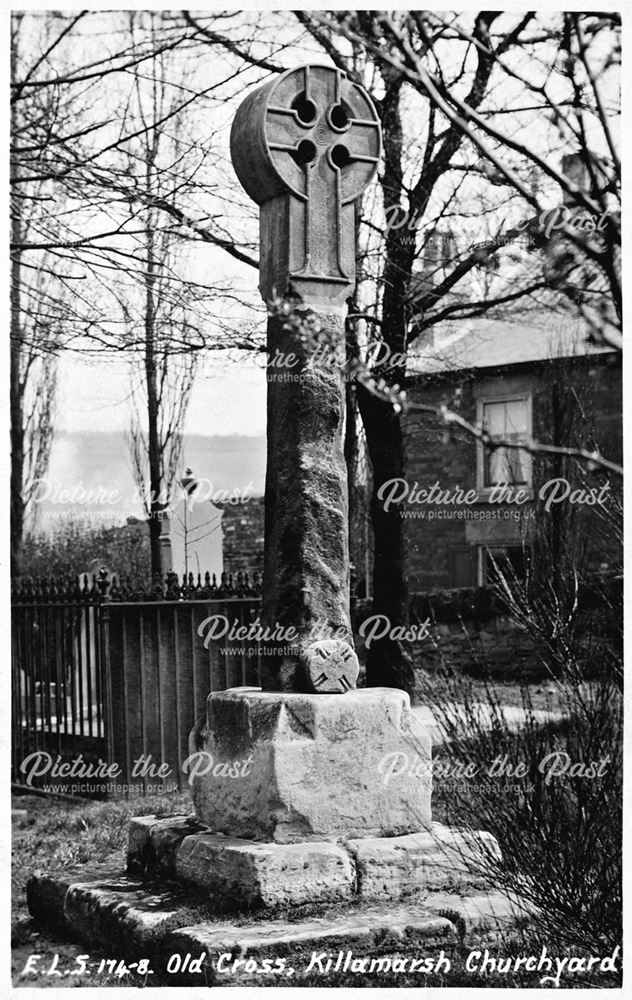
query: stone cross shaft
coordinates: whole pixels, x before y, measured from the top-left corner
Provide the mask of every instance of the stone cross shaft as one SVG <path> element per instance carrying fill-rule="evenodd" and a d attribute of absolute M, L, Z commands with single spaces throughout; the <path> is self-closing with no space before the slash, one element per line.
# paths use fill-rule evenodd
<path fill-rule="evenodd" d="M 345 302 L 355 285 L 355 204 L 376 171 L 381 148 L 380 126 L 375 109 L 366 92 L 333 67 L 311 65 L 289 70 L 252 93 L 238 109 L 231 133 L 231 154 L 237 176 L 250 197 L 260 205 L 260 291 L 265 301 L 273 304 L 268 321 L 268 446 L 266 494 L 263 618 L 268 628 L 294 629 L 292 643 L 265 644 L 262 684 L 266 690 L 343 693 L 355 686 L 358 670 L 349 615 L 349 580 L 347 472 L 343 452 L 345 401 Z M 279 300 L 291 300 L 293 312 L 290 322 L 278 310 Z M 312 364 L 315 348 L 326 349 L 326 363 Z"/>

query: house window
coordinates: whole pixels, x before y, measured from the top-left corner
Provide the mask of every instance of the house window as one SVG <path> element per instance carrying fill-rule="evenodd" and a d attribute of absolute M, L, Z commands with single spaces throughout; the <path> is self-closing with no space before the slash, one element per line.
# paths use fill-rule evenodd
<path fill-rule="evenodd" d="M 473 587 L 478 584 L 477 561 L 477 550 L 475 545 L 463 543 L 451 546 L 449 553 L 449 587 L 456 588 Z"/>
<path fill-rule="evenodd" d="M 523 395 L 496 399 L 478 400 L 478 420 L 489 434 L 510 443 L 527 441 L 531 436 L 531 396 Z M 488 491 L 501 484 L 526 488 L 531 487 L 531 456 L 526 450 L 504 446 L 492 450 L 481 445 L 479 450 L 478 477 L 478 490 Z"/>
<path fill-rule="evenodd" d="M 480 585 L 485 586 L 493 585 L 503 578 L 510 582 L 514 580 L 524 580 L 530 556 L 530 550 L 528 546 L 509 544 L 506 545 L 481 546 L 479 550 L 479 573 Z"/>

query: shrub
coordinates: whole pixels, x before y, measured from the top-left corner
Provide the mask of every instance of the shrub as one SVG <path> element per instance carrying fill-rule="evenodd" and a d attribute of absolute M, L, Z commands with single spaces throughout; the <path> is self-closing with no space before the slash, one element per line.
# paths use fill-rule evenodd
<path fill-rule="evenodd" d="M 120 578 L 129 577 L 133 585 L 141 586 L 151 579 L 149 549 L 149 536 L 146 522 L 140 521 L 131 522 L 123 525 L 88 529 L 83 522 L 67 520 L 53 535 L 42 534 L 28 535 L 25 539 L 21 564 L 21 575 L 34 577 L 67 576 L 85 572 L 90 564 L 97 560 Z"/>
<path fill-rule="evenodd" d="M 444 741 L 435 755 L 435 772 L 444 764 L 452 774 L 459 765 L 476 764 L 476 777 L 436 785 L 434 800 L 435 818 L 463 827 L 466 831 L 487 830 L 496 836 L 503 854 L 500 860 L 480 847 L 476 869 L 506 891 L 513 892 L 540 911 L 539 927 L 551 942 L 591 949 L 594 954 L 610 953 L 621 939 L 622 747 L 621 736 L 622 697 L 616 685 L 607 680 L 581 685 L 558 683 L 557 710 L 547 717 L 533 709 L 527 688 L 522 689 L 524 721 L 517 727 L 511 713 L 500 705 L 492 689 L 487 687 L 483 703 L 475 697 L 469 679 L 448 677 L 438 686 L 436 677 L 426 693 L 443 730 Z"/>

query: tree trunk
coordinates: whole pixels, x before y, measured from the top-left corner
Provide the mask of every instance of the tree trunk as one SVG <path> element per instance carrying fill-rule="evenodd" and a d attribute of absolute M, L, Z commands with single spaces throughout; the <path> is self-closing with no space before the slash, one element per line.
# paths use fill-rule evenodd
<path fill-rule="evenodd" d="M 24 472 L 24 429 L 23 406 L 24 396 L 20 370 L 22 350 L 21 321 L 21 253 L 17 250 L 12 254 L 11 265 L 10 306 L 11 310 L 10 335 L 10 432 L 11 446 L 10 505 L 11 526 L 10 531 L 11 563 L 11 573 L 15 576 L 19 575 L 24 526 L 23 478 Z M 11 198 L 11 237 L 13 243 L 18 244 L 21 238 L 21 219 L 19 198 Z M 17 44 L 16 35 L 22 15 L 16 15 L 13 24 L 11 51 L 11 79 L 15 79 L 17 55 Z M 12 111 L 12 133 L 17 134 L 15 105 Z M 16 159 L 12 157 L 10 171 L 12 179 L 16 178 Z"/>
<path fill-rule="evenodd" d="M 405 539 L 400 511 L 396 505 L 386 512 L 377 496 L 377 491 L 382 483 L 392 478 L 404 477 L 405 471 L 404 444 L 399 417 L 390 405 L 377 398 L 362 387 L 358 387 L 357 397 L 367 435 L 368 449 L 373 471 L 373 481 L 370 510 L 374 535 L 374 556 L 372 613 L 387 616 L 390 628 L 408 625 L 409 615 Z M 412 658 L 403 642 L 387 637 L 374 641 L 368 651 L 366 667 L 367 675 L 367 686 L 381 686 L 401 688 L 412 696 L 414 689 L 414 672 Z"/>
<path fill-rule="evenodd" d="M 390 629 L 409 625 L 409 612 L 404 523 L 397 507 L 386 512 L 376 494 L 381 485 L 389 479 L 403 477 L 405 473 L 404 444 L 400 416 L 392 406 L 358 385 L 357 396 L 366 436 L 373 477 L 370 509 L 374 538 L 373 597 L 372 613 L 388 618 Z M 392 355 L 403 356 L 406 350 L 407 330 L 407 297 L 415 254 L 414 244 L 400 238 L 400 230 L 391 228 L 386 237 L 383 281 L 382 336 Z M 400 111 L 401 80 L 395 77 L 387 82 L 387 93 L 381 104 L 385 165 L 380 179 L 386 209 L 397 207 L 401 211 L 404 191 L 402 173 L 403 132 Z M 387 637 L 373 643 L 367 656 L 367 686 L 392 686 L 406 690 L 412 698 L 414 691 L 414 670 L 411 656 L 402 641 Z M 403 383 L 404 371 L 399 367 L 376 372 L 390 385 Z"/>
<path fill-rule="evenodd" d="M 156 356 L 156 339 L 154 290 L 156 279 L 156 264 L 154 250 L 154 233 L 151 213 L 149 213 L 147 233 L 147 256 L 145 285 L 146 293 L 144 326 L 145 332 L 145 369 L 147 396 L 148 436 L 148 455 L 150 484 L 150 501 L 149 524 L 151 568 L 152 576 L 162 577 L 162 554 L 160 545 L 162 501 L 161 450 L 158 425 L 159 417 L 159 401 Z"/>
<path fill-rule="evenodd" d="M 21 347 L 20 302 L 20 258 L 17 252 L 11 262 L 11 336 L 10 359 L 11 475 L 10 489 L 11 497 L 10 509 L 11 517 L 11 575 L 19 576 L 24 525 L 24 511 L 23 488 L 24 460 L 23 390 L 20 377 Z M 12 222 L 13 238 L 17 237 L 16 232 L 15 217 L 12 213 Z"/>

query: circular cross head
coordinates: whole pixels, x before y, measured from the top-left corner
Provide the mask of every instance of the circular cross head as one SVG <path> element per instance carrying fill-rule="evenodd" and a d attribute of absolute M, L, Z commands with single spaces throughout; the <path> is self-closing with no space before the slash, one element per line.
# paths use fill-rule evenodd
<path fill-rule="evenodd" d="M 329 66 L 309 65 L 289 70 L 249 95 L 237 111 L 231 134 L 231 157 L 240 182 L 253 200 L 261 204 L 287 191 L 304 200 L 309 197 L 309 171 L 322 172 L 321 181 L 326 184 L 326 174 L 330 174 L 342 205 L 357 200 L 375 174 L 381 150 L 381 133 L 379 119 L 371 99 L 362 87 L 349 81 L 342 71 Z"/>
<path fill-rule="evenodd" d="M 359 670 L 359 662 L 355 652 L 348 643 L 342 640 L 327 639 L 315 641 L 301 651 L 300 657 L 307 681 L 315 693 L 344 693 L 355 688 Z"/>

